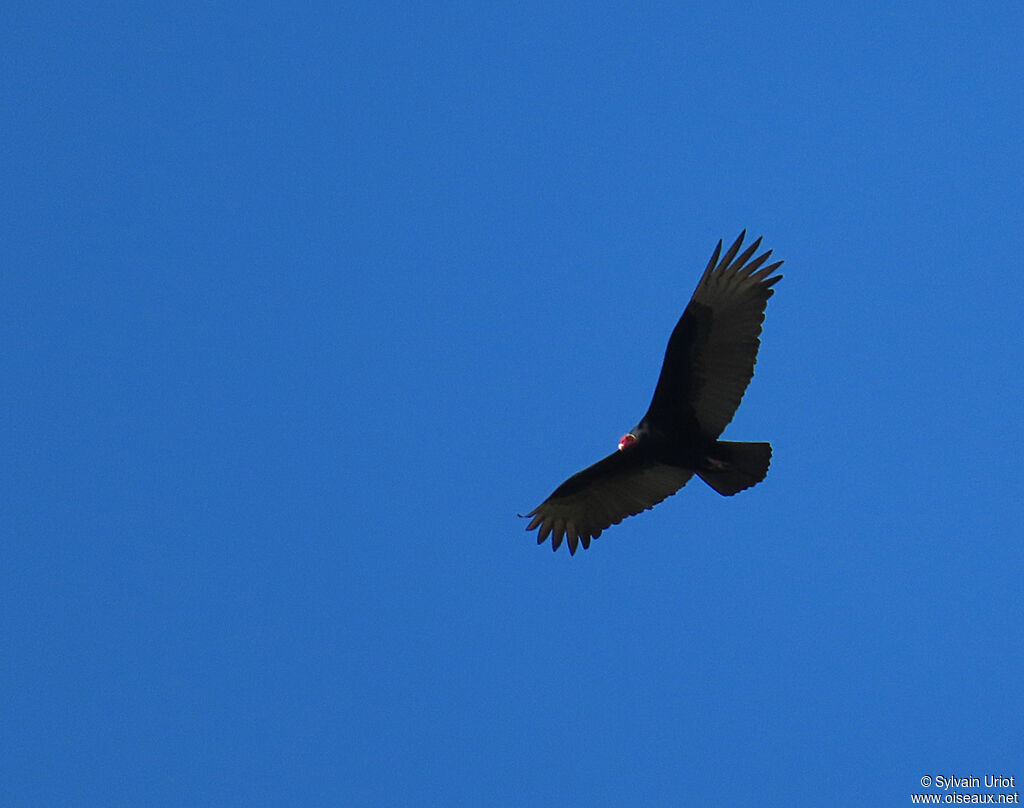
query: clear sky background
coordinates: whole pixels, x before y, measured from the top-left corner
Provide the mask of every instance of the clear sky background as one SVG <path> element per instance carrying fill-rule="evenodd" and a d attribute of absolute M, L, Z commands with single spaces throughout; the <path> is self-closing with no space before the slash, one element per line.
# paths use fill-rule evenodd
<path fill-rule="evenodd" d="M 0 601 L 0 801 L 5 805 L 906 805 L 925 774 L 1024 777 L 1022 388 L 1022 6 L 1019 2 L 799 4 L 564 3 L 82 4 L 32 2 L 8 7 L 0 40 L 4 121 L 0 134 L 0 335 L 3 369 Z M 768 311 L 756 375 L 725 439 L 772 441 L 775 459 L 764 484 L 725 499 L 697 480 L 654 510 L 612 528 L 582 554 L 536 546 L 520 519 L 568 475 L 607 454 L 647 408 L 668 336 L 716 243 L 746 229 L 787 261 Z"/>

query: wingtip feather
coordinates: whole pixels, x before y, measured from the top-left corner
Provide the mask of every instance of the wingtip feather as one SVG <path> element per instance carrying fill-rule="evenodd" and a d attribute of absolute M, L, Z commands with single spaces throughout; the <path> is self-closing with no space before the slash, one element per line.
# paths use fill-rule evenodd
<path fill-rule="evenodd" d="M 723 245 L 723 241 L 720 239 L 717 244 L 703 274 L 702 275 L 701 282 L 713 271 L 717 264 Z"/>
<path fill-rule="evenodd" d="M 745 228 L 736 240 L 721 259 L 718 265 L 720 268 L 724 269 L 730 266 L 739 250 L 745 237 Z"/>
<path fill-rule="evenodd" d="M 756 251 L 763 239 L 760 237 L 748 246 L 735 260 L 732 265 L 738 271 L 742 268 Z"/>

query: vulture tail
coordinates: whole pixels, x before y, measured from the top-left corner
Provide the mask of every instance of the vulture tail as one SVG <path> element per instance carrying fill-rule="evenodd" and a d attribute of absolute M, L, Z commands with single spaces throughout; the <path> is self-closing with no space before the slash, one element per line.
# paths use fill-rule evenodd
<path fill-rule="evenodd" d="M 697 474 L 710 486 L 719 493 L 725 496 L 731 496 L 762 481 L 766 475 L 770 463 L 772 451 L 770 444 L 765 442 L 740 442 L 718 441 L 715 446 L 713 455 L 706 460 L 706 468 L 698 470 Z"/>

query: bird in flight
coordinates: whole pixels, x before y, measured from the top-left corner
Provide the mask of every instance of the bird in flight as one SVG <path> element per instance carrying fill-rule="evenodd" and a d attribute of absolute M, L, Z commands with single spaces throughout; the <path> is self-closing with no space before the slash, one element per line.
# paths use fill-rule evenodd
<path fill-rule="evenodd" d="M 538 545 L 550 536 L 555 552 L 565 538 L 571 555 L 581 543 L 584 548 L 610 526 L 650 508 L 677 492 L 695 474 L 723 496 L 731 496 L 758 483 L 765 478 L 771 459 L 771 445 L 766 442 L 737 442 L 717 440 L 735 413 L 754 371 L 766 305 L 782 275 L 773 275 L 783 261 L 766 264 L 770 250 L 750 260 L 761 244 L 760 237 L 740 253 L 745 230 L 723 256 L 720 240 L 691 299 L 670 336 L 661 372 L 649 409 L 637 426 L 620 439 L 617 451 L 569 478 L 525 518 L 531 518 L 526 531 L 538 529 Z"/>

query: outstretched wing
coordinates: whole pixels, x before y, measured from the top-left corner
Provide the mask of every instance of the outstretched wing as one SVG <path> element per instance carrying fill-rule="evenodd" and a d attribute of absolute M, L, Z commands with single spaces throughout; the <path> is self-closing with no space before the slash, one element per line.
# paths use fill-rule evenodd
<path fill-rule="evenodd" d="M 531 531 L 539 527 L 538 545 L 551 535 L 553 551 L 558 549 L 564 537 L 567 541 L 570 553 L 574 555 L 579 542 L 587 549 L 592 539 L 598 537 L 605 528 L 652 507 L 677 491 L 689 480 L 694 472 L 661 463 L 653 459 L 640 447 L 618 451 L 572 476 L 556 489 L 544 502 L 526 516 L 532 518 L 526 529 Z"/>
<path fill-rule="evenodd" d="M 692 298 L 670 337 L 660 377 L 646 419 L 662 425 L 695 424 L 703 435 L 716 439 L 732 419 L 753 374 L 767 302 L 775 291 L 771 288 L 782 276 L 772 274 L 783 262 L 763 266 L 771 254 L 770 250 L 750 261 L 761 242 L 759 238 L 738 255 L 745 231 L 719 260 L 722 242 L 718 244 Z"/>

